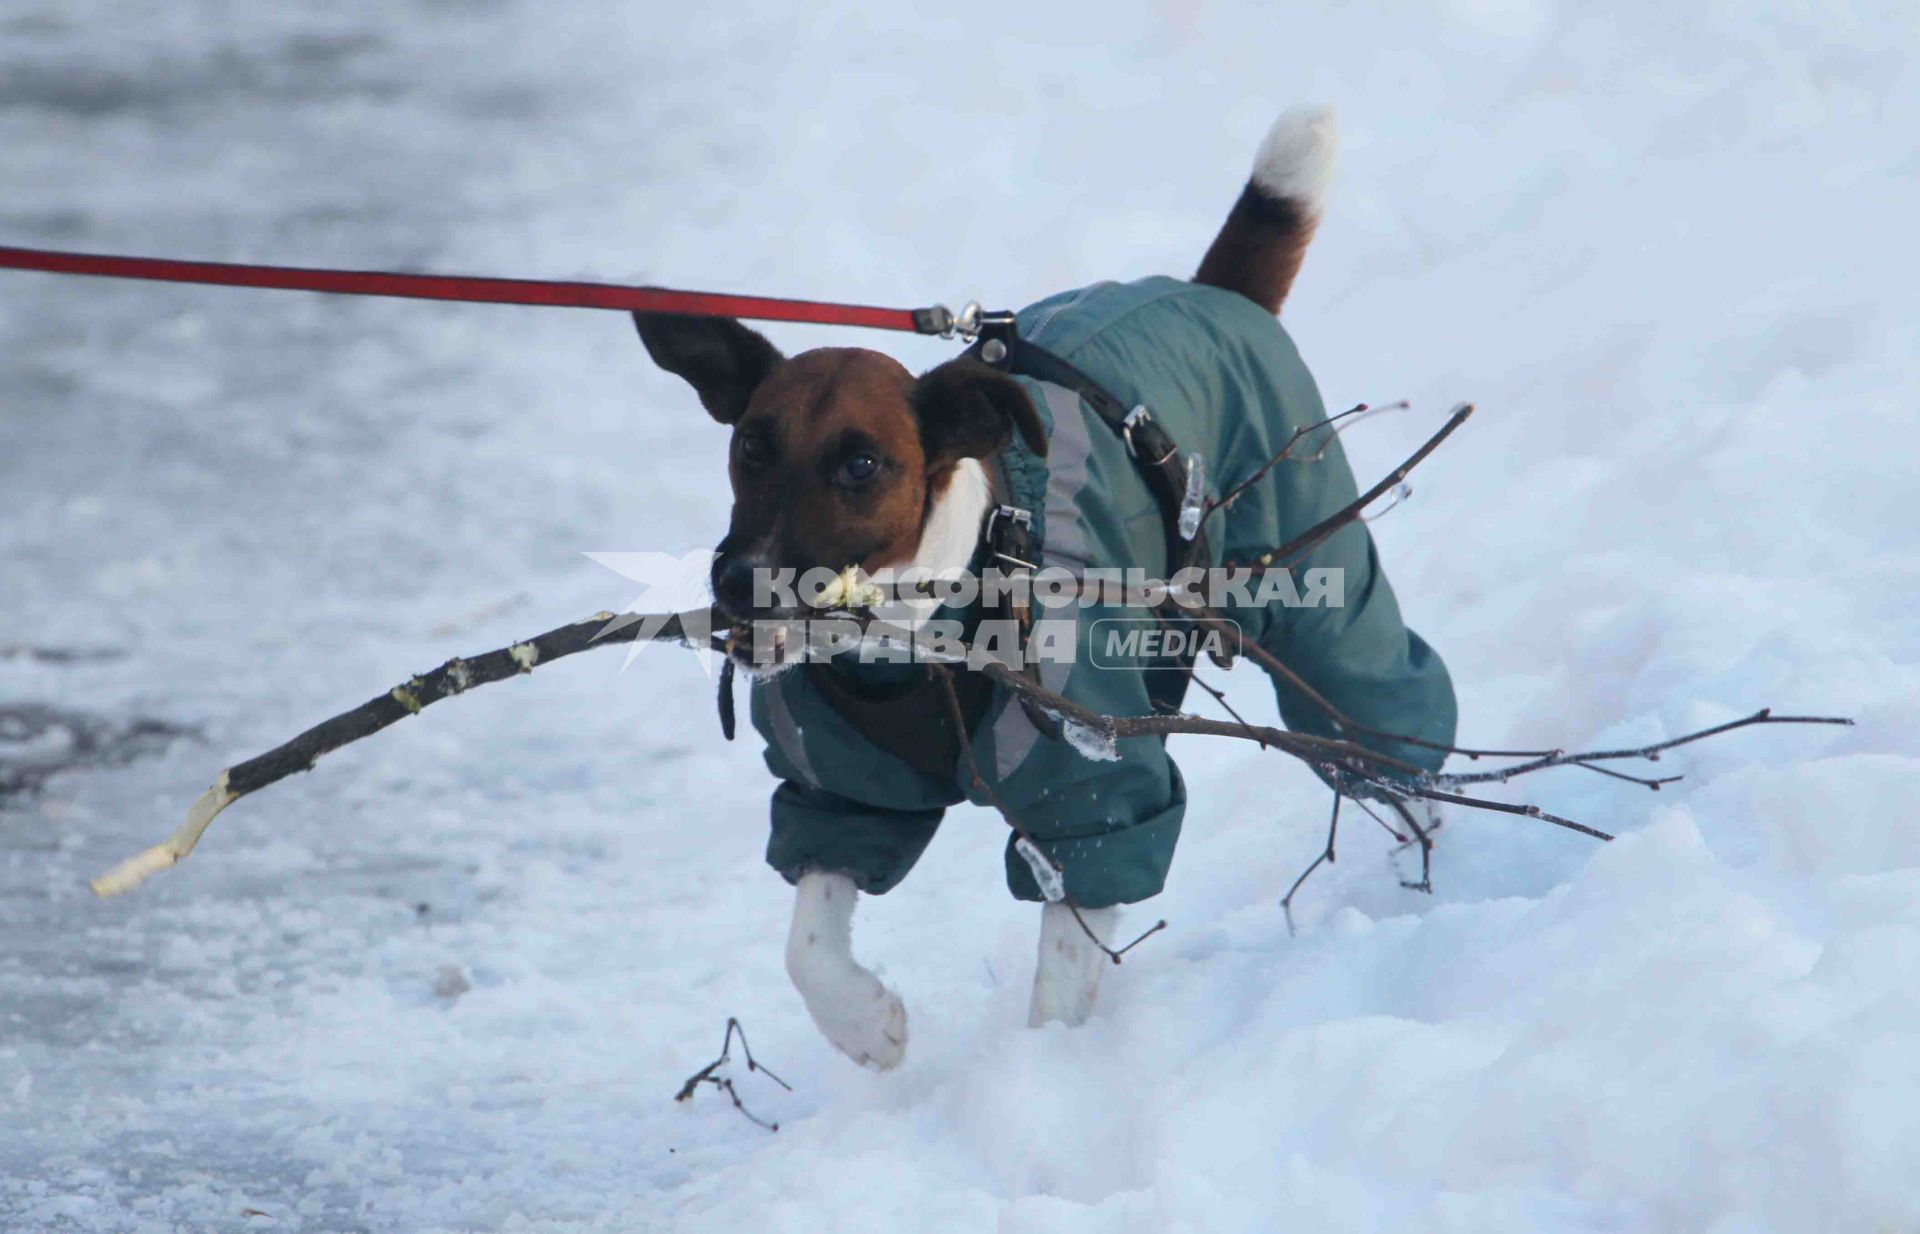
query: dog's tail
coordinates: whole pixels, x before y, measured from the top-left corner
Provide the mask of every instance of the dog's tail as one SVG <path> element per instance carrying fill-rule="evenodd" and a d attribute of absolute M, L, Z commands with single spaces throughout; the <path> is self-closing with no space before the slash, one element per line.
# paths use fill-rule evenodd
<path fill-rule="evenodd" d="M 1251 177 L 1196 272 L 1194 281 L 1239 293 L 1277 314 L 1301 266 L 1304 254 L 1319 222 L 1322 204 L 1336 162 L 1337 144 L 1334 116 L 1328 107 L 1295 106 L 1282 113 L 1271 128 L 1256 157 Z"/>

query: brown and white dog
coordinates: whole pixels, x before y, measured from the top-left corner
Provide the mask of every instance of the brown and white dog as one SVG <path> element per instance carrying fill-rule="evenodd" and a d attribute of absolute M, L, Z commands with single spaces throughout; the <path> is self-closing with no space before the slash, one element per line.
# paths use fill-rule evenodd
<path fill-rule="evenodd" d="M 965 568 L 975 556 L 993 497 L 982 461 L 1019 432 L 1041 453 L 1045 435 L 1020 385 L 975 360 L 953 360 L 917 378 L 885 354 L 860 348 L 819 348 L 786 358 L 760 334 L 728 319 L 635 315 L 642 341 L 657 364 L 689 382 L 714 420 L 733 428 L 729 472 L 734 500 L 729 531 L 718 547 L 711 582 L 718 607 L 737 621 L 796 615 L 755 608 L 755 571 L 838 569 L 855 562 L 867 573 L 921 566 L 934 574 Z M 1249 180 L 1193 280 L 1236 292 L 1277 314 L 1318 222 L 1335 155 L 1334 123 L 1326 109 L 1294 108 L 1279 117 L 1260 148 Z M 801 876 L 786 954 L 787 968 L 816 1023 L 833 1044 L 856 1060 L 885 1070 L 904 1057 L 907 1018 L 900 1000 L 851 955 L 851 920 L 859 893 L 847 875 L 818 871 Z M 1061 903 L 1044 905 L 1030 1022 L 1081 1023 L 1093 1009 L 1104 959 Z M 1111 938 L 1119 910 L 1082 911 L 1093 931 Z"/>

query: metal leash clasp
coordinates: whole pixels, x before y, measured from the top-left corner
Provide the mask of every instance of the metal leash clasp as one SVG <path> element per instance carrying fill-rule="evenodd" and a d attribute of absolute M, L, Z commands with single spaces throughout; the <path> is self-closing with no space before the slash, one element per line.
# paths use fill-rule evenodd
<path fill-rule="evenodd" d="M 975 299 L 965 303 L 957 313 L 943 305 L 916 312 L 916 320 L 925 319 L 920 331 L 949 339 L 957 337 L 970 344 L 985 336 L 990 344 L 999 342 L 998 353 L 984 356 L 989 362 L 997 363 L 1006 358 L 1007 342 L 1013 337 L 1016 327 L 1016 313 L 1003 310 L 987 310 Z"/>
<path fill-rule="evenodd" d="M 980 331 L 984 310 L 978 301 L 967 301 L 957 313 L 943 305 L 936 305 L 930 312 L 938 328 L 932 331 L 940 337 L 950 339 L 957 336 L 970 343 L 976 338 Z"/>

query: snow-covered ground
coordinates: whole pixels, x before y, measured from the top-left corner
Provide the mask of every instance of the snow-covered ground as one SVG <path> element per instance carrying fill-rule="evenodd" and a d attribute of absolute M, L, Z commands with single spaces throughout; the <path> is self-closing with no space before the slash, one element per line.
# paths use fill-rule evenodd
<path fill-rule="evenodd" d="M 1229 743 L 1181 742 L 1194 800 L 1157 936 L 1111 973 L 1097 1019 L 1078 1031 L 1022 1028 L 1036 912 L 1005 897 L 994 817 L 956 810 L 912 880 L 862 911 L 856 942 L 910 1003 L 913 1047 L 896 1074 L 858 1072 L 817 1036 L 780 968 L 788 890 L 760 861 L 768 783 L 752 741 L 719 745 L 709 682 L 691 655 L 584 657 L 435 709 L 229 811 L 190 862 L 122 901 L 95 902 L 82 880 L 168 832 L 214 771 L 424 668 L 631 598 L 585 551 L 704 548 L 723 528 L 722 436 L 613 315 L 365 301 L 0 275 L 0 645 L 121 651 L 118 659 L 0 659 L 0 709 L 40 704 L 118 732 L 143 719 L 198 729 L 142 761 L 72 772 L 0 810 L 0 1229 L 57 1230 L 1715 1231 L 1905 1229 L 1920 1221 L 1920 740 L 1915 473 L 1920 336 L 1909 231 L 1920 210 L 1920 52 L 1910 5 L 1691 6 L 1459 0 L 1429 10 L 1176 3 L 964 8 L 328 0 L 12 0 L 0 14 L 0 242 L 220 258 L 622 279 L 901 305 L 970 297 L 1013 306 L 1071 284 L 1193 267 L 1277 107 L 1307 98 L 1342 108 L 1347 164 L 1287 318 L 1332 404 L 1410 396 L 1418 410 L 1349 435 L 1363 477 L 1396 462 L 1457 398 L 1482 408 L 1376 532 L 1412 620 L 1450 659 L 1474 745 L 1648 740 L 1763 706 L 1856 715 L 1858 729 L 1752 730 L 1684 751 L 1660 795 L 1572 770 L 1527 783 L 1531 798 L 1623 837 L 1609 846 L 1505 816 L 1459 817 L 1443 833 L 1432 898 L 1400 889 L 1385 837 L 1361 825 L 1306 892 L 1290 939 L 1276 900 L 1318 847 L 1326 800 L 1307 774 Z M 678 1083 L 712 1057 L 729 1014 L 794 1093 L 730 1068 L 770 1135 L 710 1091 L 676 1106 Z M 783 346 L 860 341 L 929 365 L 943 344 L 787 328 Z M 61 756 L 58 732 L 1 736 L 33 758 Z M 1237 705 L 1270 715 L 1261 681 L 1229 677 Z"/>

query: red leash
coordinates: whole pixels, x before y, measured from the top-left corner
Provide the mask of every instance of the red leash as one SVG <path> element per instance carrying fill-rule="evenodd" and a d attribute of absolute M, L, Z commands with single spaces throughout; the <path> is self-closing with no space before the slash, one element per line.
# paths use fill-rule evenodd
<path fill-rule="evenodd" d="M 592 283 L 321 269 L 175 260 L 0 247 L 0 268 L 210 285 L 297 290 L 336 294 L 734 317 L 906 331 L 927 334 L 949 334 L 954 330 L 954 314 L 943 306 L 912 310 Z"/>

